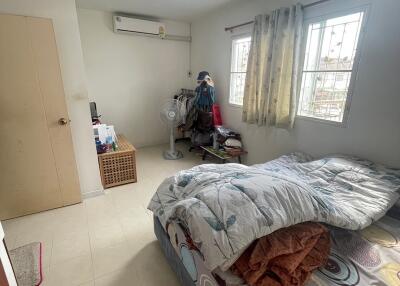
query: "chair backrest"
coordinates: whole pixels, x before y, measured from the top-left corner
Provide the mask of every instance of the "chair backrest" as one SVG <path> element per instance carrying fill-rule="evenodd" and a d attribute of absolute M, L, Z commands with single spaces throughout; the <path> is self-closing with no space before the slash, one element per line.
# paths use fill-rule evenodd
<path fill-rule="evenodd" d="M 199 110 L 198 113 L 196 122 L 195 127 L 198 131 L 204 132 L 208 132 L 212 130 L 214 126 L 213 123 L 213 117 L 212 112 L 206 112 Z"/>

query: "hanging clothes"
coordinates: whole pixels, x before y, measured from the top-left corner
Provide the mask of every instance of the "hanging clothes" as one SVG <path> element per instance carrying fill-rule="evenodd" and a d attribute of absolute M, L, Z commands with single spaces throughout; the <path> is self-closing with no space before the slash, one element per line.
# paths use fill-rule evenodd
<path fill-rule="evenodd" d="M 194 90 L 185 89 L 181 89 L 181 93 L 180 94 L 175 96 L 175 97 L 181 104 L 181 106 L 180 113 L 183 119 L 182 121 L 182 125 L 180 127 L 182 130 L 187 131 L 192 129 L 193 123 L 196 119 L 196 113 L 194 105 L 195 105 L 196 99 L 196 94 Z"/>
<path fill-rule="evenodd" d="M 197 118 L 197 111 L 195 107 L 196 99 L 198 97 L 194 96 L 196 97 L 189 98 L 187 102 L 187 113 L 185 123 L 185 130 L 187 131 L 192 129 L 195 121 Z"/>
<path fill-rule="evenodd" d="M 196 95 L 196 101 L 195 105 L 196 109 L 201 110 L 207 112 L 211 112 L 212 108 L 212 106 L 215 102 L 215 88 L 206 81 L 208 80 L 205 80 L 201 82 L 201 84 L 195 89 Z"/>

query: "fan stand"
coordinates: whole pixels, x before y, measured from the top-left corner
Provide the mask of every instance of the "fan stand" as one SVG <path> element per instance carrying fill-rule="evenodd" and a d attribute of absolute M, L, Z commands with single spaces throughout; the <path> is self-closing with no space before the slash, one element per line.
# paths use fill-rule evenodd
<path fill-rule="evenodd" d="M 164 159 L 169 160 L 175 160 L 183 158 L 183 153 L 180 151 L 175 149 L 175 143 L 174 132 L 174 128 L 170 128 L 171 132 L 170 133 L 170 149 L 163 152 L 163 155 Z"/>

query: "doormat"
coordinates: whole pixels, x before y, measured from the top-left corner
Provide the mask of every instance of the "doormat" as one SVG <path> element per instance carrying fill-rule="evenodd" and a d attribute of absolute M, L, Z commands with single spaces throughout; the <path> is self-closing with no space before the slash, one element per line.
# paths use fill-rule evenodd
<path fill-rule="evenodd" d="M 9 251 L 10 258 L 15 274 L 17 280 L 18 286 L 39 286 L 42 282 L 42 244 L 39 242 L 35 242 Z"/>

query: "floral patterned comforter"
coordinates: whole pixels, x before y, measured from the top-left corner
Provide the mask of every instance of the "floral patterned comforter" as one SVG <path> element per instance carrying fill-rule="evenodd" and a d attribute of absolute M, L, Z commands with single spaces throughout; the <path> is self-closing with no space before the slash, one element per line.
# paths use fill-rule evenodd
<path fill-rule="evenodd" d="M 227 269 L 251 242 L 278 229 L 307 221 L 323 222 L 341 228 L 355 230 L 362 229 L 384 216 L 387 211 L 399 198 L 400 180 L 400 170 L 392 169 L 357 158 L 339 155 L 316 160 L 302 153 L 294 153 L 263 164 L 250 167 L 238 164 L 217 165 L 213 164 L 202 165 L 180 172 L 164 181 L 157 190 L 148 207 L 158 217 L 164 226 L 171 221 L 179 221 L 186 229 L 194 243 L 204 256 L 206 266 L 211 270 L 216 268 Z"/>

